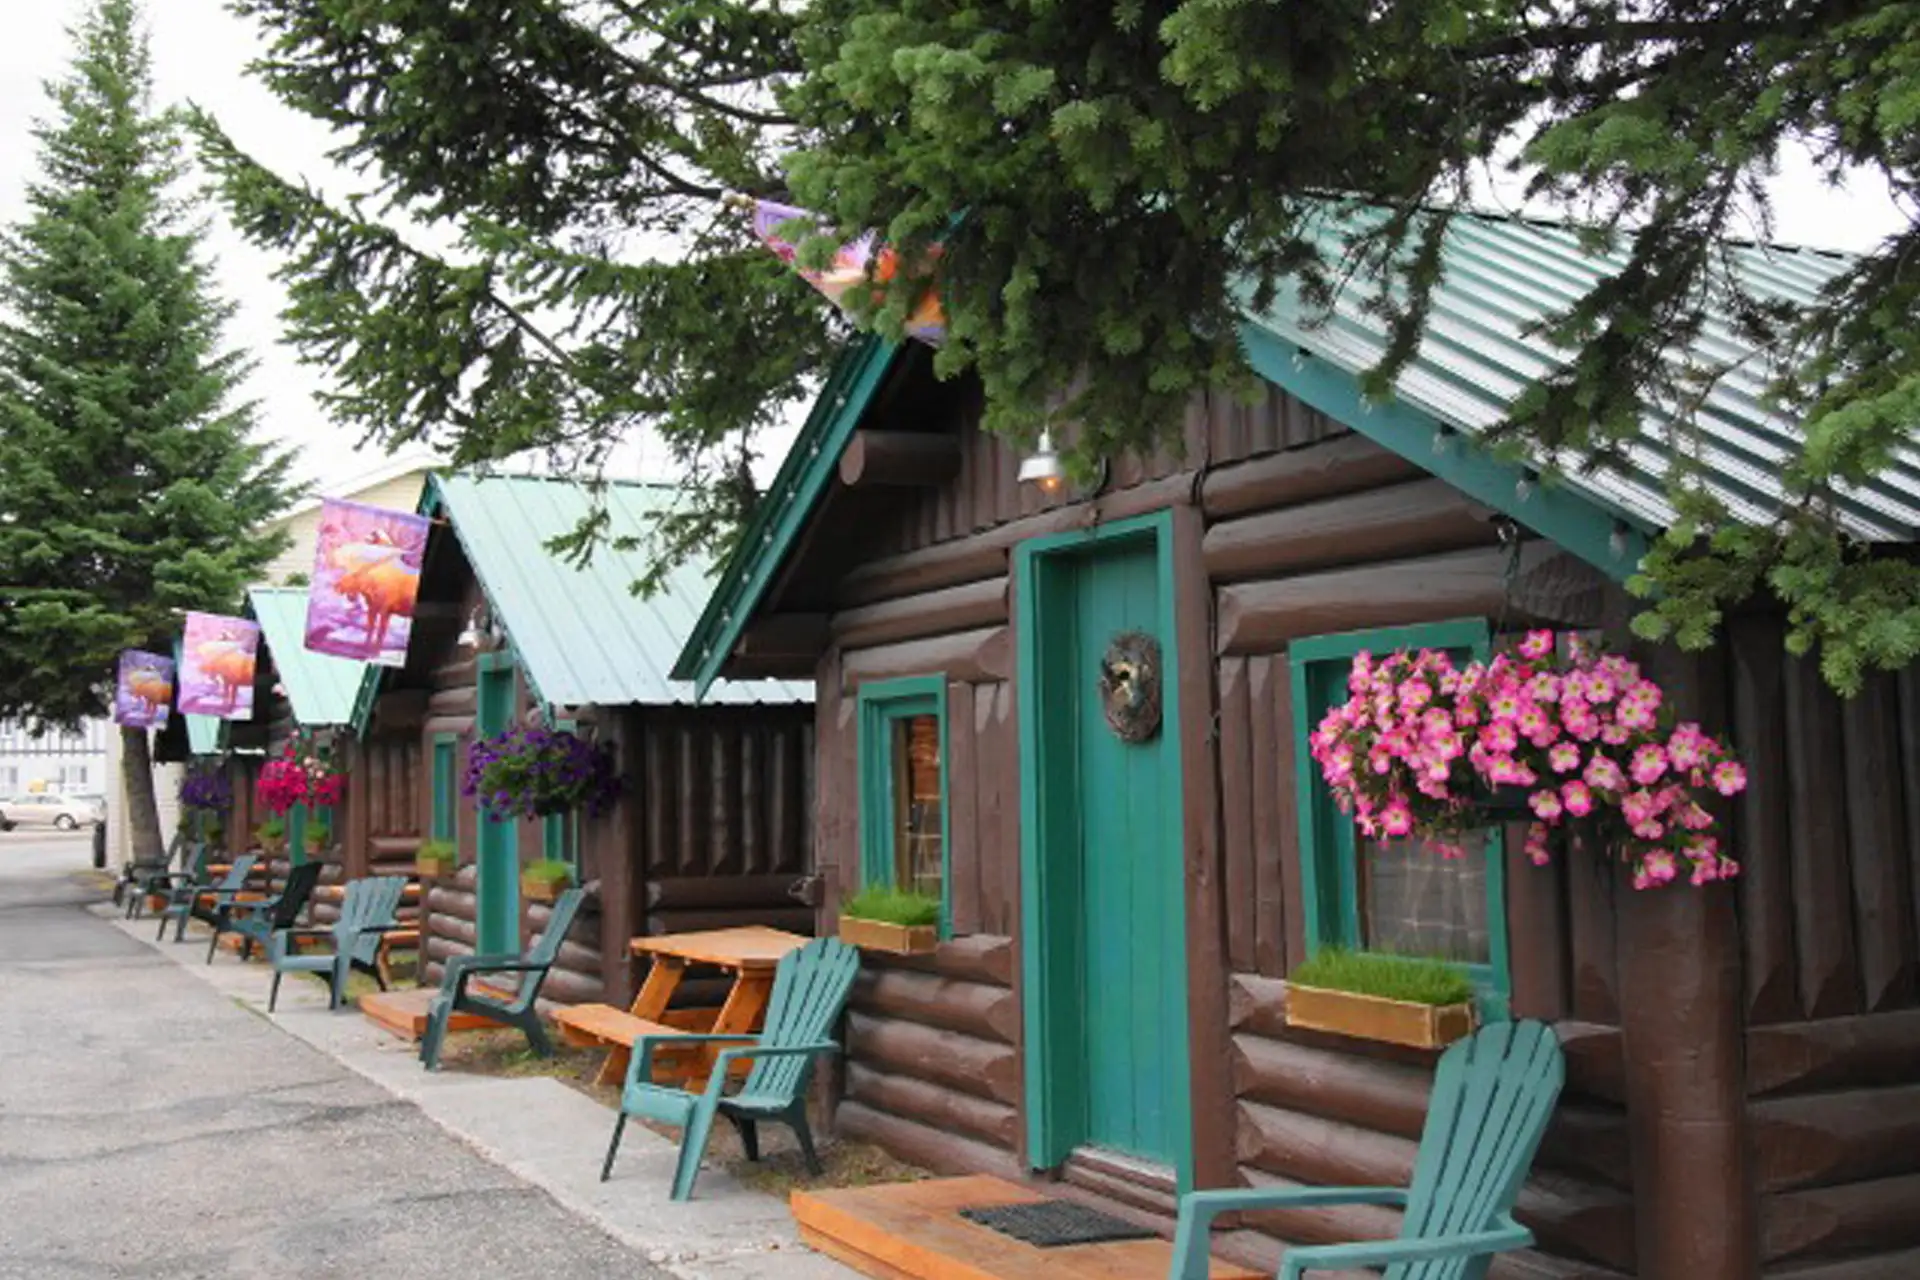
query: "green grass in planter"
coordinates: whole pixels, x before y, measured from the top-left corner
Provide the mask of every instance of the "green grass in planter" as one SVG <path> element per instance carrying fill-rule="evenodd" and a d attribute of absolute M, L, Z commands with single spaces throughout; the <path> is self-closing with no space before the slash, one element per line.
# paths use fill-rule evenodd
<path fill-rule="evenodd" d="M 423 860 L 451 860 L 455 855 L 455 847 L 452 842 L 443 840 L 429 840 L 422 843 L 417 851 L 416 858 Z"/>
<path fill-rule="evenodd" d="M 572 868 L 567 862 L 550 859 L 544 859 L 525 864 L 522 875 L 536 880 L 552 882 L 571 878 Z"/>
<path fill-rule="evenodd" d="M 1471 1002 L 1474 993 L 1471 981 L 1459 966 L 1439 960 L 1325 947 L 1291 973 L 1288 980 L 1295 985 L 1336 990 L 1418 1004 L 1438 1006 Z"/>
<path fill-rule="evenodd" d="M 851 918 L 864 919 L 910 927 L 934 926 L 940 921 L 940 901 L 936 898 L 883 885 L 870 885 L 845 900 L 840 907 L 840 914 Z"/>

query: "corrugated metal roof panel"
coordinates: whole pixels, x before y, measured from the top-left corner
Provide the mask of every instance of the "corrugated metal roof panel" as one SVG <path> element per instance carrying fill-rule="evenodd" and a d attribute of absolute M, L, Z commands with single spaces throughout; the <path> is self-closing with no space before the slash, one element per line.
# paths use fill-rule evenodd
<path fill-rule="evenodd" d="M 263 638 L 288 697 L 296 723 L 304 727 L 342 726 L 352 723 L 354 705 L 368 664 L 311 651 L 304 647 L 308 592 L 305 588 L 254 587 L 249 591 L 252 613 L 262 628 Z"/>
<path fill-rule="evenodd" d="M 184 716 L 190 756 L 209 756 L 218 754 L 220 747 L 220 728 L 223 721 L 218 717 L 194 714 Z"/>
<path fill-rule="evenodd" d="M 1624 266 L 1626 252 L 1589 253 L 1571 228 L 1490 216 L 1460 215 L 1449 228 L 1442 277 L 1427 333 L 1395 384 L 1400 399 L 1469 435 L 1501 422 L 1513 398 L 1530 382 L 1559 366 L 1568 354 L 1527 330 Z M 1724 323 L 1711 322 L 1691 350 L 1670 357 L 1679 369 L 1737 365 L 1712 388 L 1696 416 L 1707 483 L 1737 517 L 1750 523 L 1771 520 L 1785 499 L 1780 477 L 1783 462 L 1800 453 L 1799 425 L 1763 403 L 1766 377 L 1751 348 Z M 1386 327 L 1367 305 L 1379 296 L 1377 283 L 1357 279 L 1341 292 L 1329 317 L 1308 306 L 1291 285 L 1283 288 L 1272 309 L 1251 322 L 1350 373 L 1360 374 L 1376 365 L 1386 349 Z M 1566 477 L 1570 488 L 1653 527 L 1665 527 L 1674 515 L 1663 494 L 1669 459 L 1659 432 L 1674 419 L 1675 406 L 1649 405 L 1644 413 L 1649 433 L 1628 447 L 1624 466 Z M 1873 541 L 1920 541 L 1920 456 L 1903 449 L 1897 465 L 1867 485 L 1848 488 L 1835 498 L 1838 517 L 1849 534 Z M 1820 288 L 1851 266 L 1845 254 L 1736 244 L 1728 249 L 1749 290 L 1806 307 L 1817 303 Z M 1328 213 L 1317 228 L 1321 243 L 1336 252 L 1343 235 L 1363 213 Z"/>
<path fill-rule="evenodd" d="M 548 540 L 573 530 L 589 513 L 594 497 L 584 485 L 561 479 L 437 474 L 433 481 L 458 538 L 529 677 L 543 699 L 558 706 L 691 704 L 696 700 L 693 683 L 673 680 L 669 673 L 712 594 L 710 567 L 699 559 L 683 563 L 651 599 L 642 599 L 629 589 L 650 567 L 641 550 L 599 545 L 585 567 L 572 565 L 545 548 Z M 609 538 L 645 538 L 650 515 L 670 508 L 678 493 L 672 486 L 612 482 L 604 489 Z M 811 702 L 811 683 L 762 680 L 714 682 L 700 702 L 734 704 Z"/>

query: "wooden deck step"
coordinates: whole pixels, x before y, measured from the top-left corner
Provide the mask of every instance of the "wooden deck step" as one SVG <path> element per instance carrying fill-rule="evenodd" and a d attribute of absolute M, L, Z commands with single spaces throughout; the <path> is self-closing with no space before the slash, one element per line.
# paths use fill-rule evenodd
<path fill-rule="evenodd" d="M 877 1280 L 1164 1280 L 1170 1269 L 1172 1250 L 1167 1240 L 1135 1240 L 1046 1248 L 1032 1246 L 960 1217 L 959 1209 L 1039 1201 L 1050 1198 L 1041 1192 L 992 1177 L 977 1176 L 791 1194 L 790 1206 L 803 1240 L 817 1250 Z M 1215 1260 L 1210 1271 L 1213 1280 L 1270 1280 L 1265 1274 Z"/>
<path fill-rule="evenodd" d="M 373 1022 L 402 1039 L 416 1041 L 424 1034 L 430 1003 L 438 991 L 438 987 L 419 987 L 409 989 L 362 995 L 357 1002 L 361 1012 Z M 450 1016 L 448 1033 L 502 1026 L 492 1019 L 461 1010 Z M 503 1001 L 510 999 L 512 993 L 480 984 L 486 993 Z"/>

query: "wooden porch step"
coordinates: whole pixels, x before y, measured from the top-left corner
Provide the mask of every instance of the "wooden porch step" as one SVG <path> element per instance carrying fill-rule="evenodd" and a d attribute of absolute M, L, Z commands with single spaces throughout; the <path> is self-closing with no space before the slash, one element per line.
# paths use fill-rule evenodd
<path fill-rule="evenodd" d="M 1050 1197 L 1041 1192 L 992 1177 L 977 1176 L 791 1194 L 790 1207 L 804 1242 L 819 1251 L 877 1280 L 1164 1280 L 1170 1269 L 1173 1249 L 1167 1240 L 1135 1240 L 1046 1248 L 1032 1246 L 958 1216 L 961 1208 L 1036 1202 Z M 1268 1275 L 1215 1260 L 1209 1269 L 1212 1280 L 1269 1280 Z"/>
<path fill-rule="evenodd" d="M 373 1022 L 402 1039 L 417 1041 L 425 1033 L 431 1001 L 438 991 L 438 987 L 420 987 L 404 990 L 365 994 L 357 1001 L 361 1012 Z M 465 1011 L 453 1013 L 448 1022 L 448 1033 L 505 1025 L 486 1017 Z M 489 996 L 505 1001 L 513 997 L 509 991 L 478 984 Z"/>
<path fill-rule="evenodd" d="M 1177 1183 L 1172 1168 L 1138 1161 L 1120 1154 L 1082 1146 L 1070 1154 L 1061 1171 L 1061 1179 L 1066 1185 L 1131 1208 L 1162 1222 L 1171 1223 L 1177 1219 L 1178 1203 Z"/>

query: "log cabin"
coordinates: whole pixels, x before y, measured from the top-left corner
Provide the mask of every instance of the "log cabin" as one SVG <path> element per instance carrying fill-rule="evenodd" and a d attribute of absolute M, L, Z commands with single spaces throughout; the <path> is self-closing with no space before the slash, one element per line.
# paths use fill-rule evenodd
<path fill-rule="evenodd" d="M 306 649 L 307 588 L 262 586 L 250 589 L 246 614 L 261 626 L 252 720 L 226 724 L 234 807 L 228 821 L 229 835 L 258 845 L 254 832 L 267 815 L 257 806 L 254 787 L 262 764 L 279 754 L 296 731 L 308 731 L 347 781 L 342 802 L 323 810 L 299 804 L 287 815 L 287 852 L 266 862 L 269 878 L 279 883 L 289 868 L 309 859 L 305 837 L 316 817 L 325 820 L 333 838 L 313 855 L 326 863 L 311 911 L 316 924 L 334 920 L 343 882 L 370 875 L 410 875 L 420 830 L 412 798 L 420 761 L 417 735 L 382 726 L 367 734 L 355 731 L 354 711 L 368 664 Z M 418 914 L 419 887 L 410 885 L 401 909 L 402 923 L 412 925 Z"/>
<path fill-rule="evenodd" d="M 1723 817 L 1744 873 L 1728 884 L 1633 891 L 1618 862 L 1591 855 L 1531 866 L 1516 830 L 1489 828 L 1476 858 L 1394 860 L 1332 810 L 1306 741 L 1359 649 L 1489 644 L 1530 625 L 1626 638 L 1628 575 L 1669 520 L 1658 453 L 1639 449 L 1619 468 L 1550 482 L 1480 443 L 1518 389 L 1554 365 L 1525 327 L 1614 268 L 1563 229 L 1489 217 L 1456 221 L 1432 329 L 1386 401 L 1361 391 L 1386 335 L 1351 292 L 1321 315 L 1287 292 L 1241 330 L 1261 398 L 1195 397 L 1161 456 L 1117 459 L 1092 485 L 1023 485 L 1016 448 L 981 430 L 978 383 L 935 380 L 925 348 L 859 341 L 834 370 L 673 671 L 678 678 L 814 678 L 820 929 L 834 931 L 838 901 L 873 881 L 937 886 L 944 918 L 931 956 L 866 955 L 831 1096 L 836 1130 L 935 1171 L 1032 1179 L 1168 1230 L 1180 1191 L 1251 1184 L 1405 1185 L 1422 1123 L 1433 1055 L 1288 1026 L 1287 977 L 1320 944 L 1447 953 L 1472 964 L 1481 1016 L 1546 1019 L 1564 1043 L 1569 1083 L 1517 1211 L 1539 1247 L 1496 1262 L 1493 1276 L 1835 1280 L 1920 1275 L 1920 673 L 1878 675 L 1851 701 L 1831 692 L 1813 660 L 1785 652 L 1781 609 L 1761 599 L 1732 612 L 1708 651 L 1637 647 L 1673 701 L 1744 755 L 1752 782 Z M 1777 468 L 1797 428 L 1761 407 L 1757 374 L 1737 368 L 1703 402 L 1705 479 L 1742 515 L 1763 516 L 1783 501 Z M 1165 675 L 1160 732 L 1139 744 L 1118 739 L 1102 718 L 1095 680 L 1111 637 L 1135 629 L 1159 641 Z M 1215 1236 L 1222 1257 L 1271 1267 L 1284 1243 L 1330 1243 L 1391 1233 L 1391 1210 L 1346 1208 L 1250 1217 Z M 1920 473 L 1905 459 L 1872 485 L 1835 497 L 1850 534 L 1896 545 L 1920 537 Z M 1733 247 L 1739 266 L 1762 292 L 1804 301 L 1846 261 L 1815 252 Z M 912 742 L 938 735 L 931 787 L 895 785 L 921 767 Z M 1703 341 L 1724 358 L 1738 342 L 1717 324 Z"/>
<path fill-rule="evenodd" d="M 638 986 L 628 942 L 635 936 L 760 923 L 811 933 L 814 910 L 793 894 L 811 872 L 812 690 L 808 681 L 719 681 L 696 708 L 691 685 L 668 679 L 669 669 L 708 596 L 708 569 L 698 562 L 681 565 L 649 599 L 629 589 L 649 568 L 641 550 L 652 517 L 675 499 L 671 487 L 613 482 L 602 492 L 609 542 L 580 565 L 548 547 L 593 512 L 596 498 L 583 484 L 552 478 L 435 474 L 419 508 L 434 519 L 405 667 L 367 669 L 354 716 L 363 736 L 409 734 L 422 767 L 402 798 L 414 822 L 408 856 L 424 835 L 454 842 L 457 874 L 428 886 L 423 927 L 423 981 L 434 982 L 448 957 L 473 951 L 520 952 L 543 929 L 548 906 L 520 898 L 519 868 L 541 857 L 567 861 L 589 893 L 541 995 L 557 1003 L 629 1003 Z M 613 810 L 599 817 L 496 822 L 480 819 L 461 785 L 469 747 L 513 724 L 564 726 L 613 748 L 622 786 Z M 715 983 L 689 982 L 690 1000 L 715 996 Z"/>

